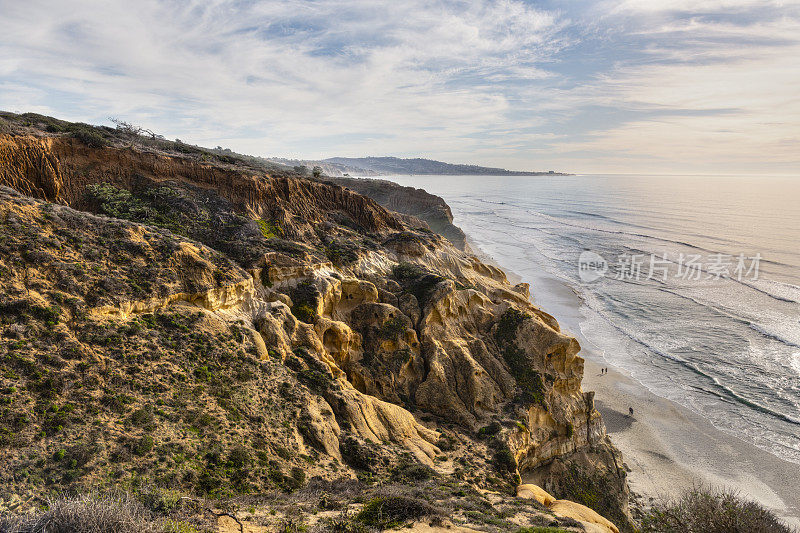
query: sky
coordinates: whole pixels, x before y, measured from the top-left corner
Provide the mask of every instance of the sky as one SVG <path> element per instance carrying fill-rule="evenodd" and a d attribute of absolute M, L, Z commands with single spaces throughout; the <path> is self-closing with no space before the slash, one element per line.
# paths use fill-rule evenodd
<path fill-rule="evenodd" d="M 221 146 L 252 155 L 314 159 L 338 156 L 377 156 L 420 157 L 522 170 L 556 170 L 581 173 L 780 174 L 800 175 L 800 0 L 543 0 L 260 0 L 136 0 L 0 0 L 0 110 L 36 112 L 76 121 L 108 125 L 112 116 L 200 146 Z"/>

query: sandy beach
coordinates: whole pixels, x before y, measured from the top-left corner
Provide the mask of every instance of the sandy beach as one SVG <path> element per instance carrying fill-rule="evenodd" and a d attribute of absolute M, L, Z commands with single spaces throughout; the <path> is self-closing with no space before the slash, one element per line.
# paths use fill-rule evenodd
<path fill-rule="evenodd" d="M 586 360 L 583 389 L 596 392 L 596 404 L 603 416 L 608 432 L 616 446 L 622 451 L 624 460 L 629 469 L 630 488 L 642 499 L 671 497 L 694 485 L 730 488 L 772 509 L 789 524 L 800 528 L 800 466 L 780 459 L 733 435 L 720 431 L 699 415 L 673 402 L 657 396 L 622 371 L 608 364 L 590 341 L 582 336 L 579 325 L 583 317 L 580 311 L 580 300 L 568 285 L 551 278 L 540 278 L 532 283 L 531 290 L 535 303 L 557 318 L 562 328 L 577 338 L 582 346 L 581 354 Z M 608 373 L 601 375 L 601 367 L 608 367 Z M 628 416 L 629 406 L 634 409 L 633 417 Z"/>

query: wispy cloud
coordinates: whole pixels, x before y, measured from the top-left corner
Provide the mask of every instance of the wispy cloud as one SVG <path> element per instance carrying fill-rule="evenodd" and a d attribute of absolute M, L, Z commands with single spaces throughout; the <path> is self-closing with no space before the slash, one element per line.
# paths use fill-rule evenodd
<path fill-rule="evenodd" d="M 0 0 L 0 108 L 48 113 L 69 119 L 103 122 L 116 115 L 185 140 L 229 147 L 251 153 L 310 157 L 375 154 L 418 155 L 520 168 L 561 168 L 573 170 L 657 171 L 762 168 L 785 172 L 800 169 L 797 142 L 800 106 L 791 89 L 800 83 L 798 37 L 800 2 L 633 0 L 534 4 L 520 0 L 412 0 L 405 2 L 362 0 L 209 1 L 69 2 Z"/>

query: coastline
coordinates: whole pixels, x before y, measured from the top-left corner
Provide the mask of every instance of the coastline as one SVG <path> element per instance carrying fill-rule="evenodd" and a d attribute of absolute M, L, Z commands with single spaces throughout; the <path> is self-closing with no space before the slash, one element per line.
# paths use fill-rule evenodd
<path fill-rule="evenodd" d="M 628 470 L 629 487 L 639 503 L 646 506 L 651 500 L 676 497 L 694 486 L 723 487 L 734 491 L 771 509 L 789 525 L 800 529 L 800 481 L 789 473 L 798 471 L 798 465 L 781 459 L 747 442 L 716 428 L 702 416 L 670 400 L 657 396 L 621 369 L 606 363 L 601 351 L 582 334 L 580 325 L 584 318 L 579 297 L 566 283 L 545 274 L 534 280 L 523 279 L 500 264 L 480 249 L 468 236 L 467 242 L 472 252 L 482 260 L 502 269 L 513 284 L 522 281 L 530 283 L 533 302 L 556 318 L 564 331 L 577 338 L 582 348 L 580 354 L 585 360 L 583 390 L 595 391 L 596 407 L 601 413 L 612 441 L 621 451 Z M 627 416 L 629 406 L 634 409 L 634 417 Z M 607 375 L 599 373 L 602 367 L 608 368 Z"/>

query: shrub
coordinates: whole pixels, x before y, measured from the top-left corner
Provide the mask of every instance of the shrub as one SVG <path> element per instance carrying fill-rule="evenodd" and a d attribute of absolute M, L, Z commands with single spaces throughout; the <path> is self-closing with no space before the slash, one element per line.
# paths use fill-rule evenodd
<path fill-rule="evenodd" d="M 290 295 L 293 303 L 291 310 L 292 314 L 301 321 L 308 323 L 313 323 L 316 318 L 316 306 L 321 294 L 312 282 L 306 281 L 298 284 L 292 291 Z"/>
<path fill-rule="evenodd" d="M 431 505 L 424 500 L 402 496 L 379 496 L 367 502 L 355 518 L 367 525 L 384 529 L 397 527 L 409 521 L 435 515 L 436 511 Z"/>
<path fill-rule="evenodd" d="M 503 346 L 514 342 L 518 328 L 526 318 L 530 318 L 530 316 L 512 307 L 511 307 L 504 312 L 499 321 L 495 333 L 495 339 L 499 345 Z"/>
<path fill-rule="evenodd" d="M 76 125 L 72 128 L 71 135 L 87 146 L 94 148 L 101 148 L 107 145 L 106 139 L 94 128 L 88 125 L 83 127 Z"/>
<path fill-rule="evenodd" d="M 392 479 L 396 481 L 412 481 L 424 481 L 433 477 L 435 473 L 433 469 L 425 465 L 418 463 L 400 464 L 392 473 Z"/>
<path fill-rule="evenodd" d="M 589 507 L 610 520 L 619 527 L 629 521 L 620 510 L 619 502 L 616 498 L 617 491 L 613 479 L 609 476 L 594 472 L 588 471 L 574 464 L 570 464 L 564 473 L 559 476 L 556 485 L 551 493 L 557 498 L 573 501 Z"/>
<path fill-rule="evenodd" d="M 291 311 L 294 316 L 299 320 L 306 323 L 313 323 L 316 317 L 316 312 L 310 305 L 303 303 L 300 304 L 296 304 L 291 307 Z"/>
<path fill-rule="evenodd" d="M 353 437 L 346 437 L 340 444 L 340 451 L 345 462 L 352 467 L 357 469 L 370 471 L 375 463 L 376 455 L 372 450 L 361 444 L 358 440 Z"/>
<path fill-rule="evenodd" d="M 126 494 L 91 494 L 70 498 L 62 498 L 48 500 L 47 510 L 34 515 L 7 518 L 0 521 L 0 532 L 7 533 L 93 533 L 157 533 L 161 530 L 141 504 Z"/>
<path fill-rule="evenodd" d="M 525 401 L 544 405 L 544 385 L 540 373 L 532 368 L 532 364 L 526 353 L 517 346 L 515 342 L 518 328 L 530 316 L 513 308 L 509 308 L 503 314 L 498 322 L 494 336 L 510 372 L 522 390 L 522 397 Z"/>
<path fill-rule="evenodd" d="M 264 238 L 269 239 L 281 236 L 284 234 L 283 230 L 280 226 L 275 223 L 270 221 L 266 221 L 262 219 L 258 219 L 257 222 L 260 231 Z"/>
<path fill-rule="evenodd" d="M 386 340 L 394 340 L 401 336 L 406 331 L 407 323 L 399 316 L 397 316 L 388 320 L 381 325 L 377 332 L 379 338 Z"/>
<path fill-rule="evenodd" d="M 354 263 L 358 260 L 357 245 L 333 241 L 325 249 L 325 253 L 328 259 L 336 266 L 343 266 Z"/>
<path fill-rule="evenodd" d="M 519 529 L 514 533 L 566 533 L 570 530 L 566 529 L 562 529 L 558 527 L 524 527 Z"/>
<path fill-rule="evenodd" d="M 251 457 L 248 449 L 244 446 L 238 445 L 232 449 L 229 453 L 227 462 L 232 468 L 241 469 L 249 465 L 251 461 Z"/>
<path fill-rule="evenodd" d="M 153 437 L 149 435 L 145 435 L 136 443 L 133 449 L 133 453 L 139 456 L 143 456 L 150 452 L 154 448 L 155 442 Z"/>
<path fill-rule="evenodd" d="M 500 423 L 495 420 L 488 425 L 480 428 L 478 432 L 480 437 L 485 437 L 497 435 L 501 431 L 502 427 Z"/>
<path fill-rule="evenodd" d="M 86 187 L 87 192 L 91 201 L 96 202 L 104 213 L 112 217 L 133 220 L 140 220 L 146 218 L 150 208 L 143 202 L 134 196 L 127 190 L 118 188 L 108 183 L 99 183 L 97 184 L 91 184 Z"/>
<path fill-rule="evenodd" d="M 493 462 L 496 469 L 501 472 L 515 472 L 517 467 L 517 463 L 515 458 L 510 450 L 507 446 L 504 446 L 496 451 L 493 458 Z"/>
<path fill-rule="evenodd" d="M 393 276 L 400 282 L 413 280 L 420 277 L 426 273 L 419 265 L 403 262 L 394 266 L 392 270 Z"/>
<path fill-rule="evenodd" d="M 642 520 L 641 533 L 792 533 L 791 529 L 781 522 L 773 513 L 754 502 L 740 498 L 736 493 L 725 490 L 714 490 L 695 488 L 685 493 L 680 499 L 666 502 L 651 509 Z"/>
<path fill-rule="evenodd" d="M 396 280 L 401 283 L 404 289 L 416 297 L 421 307 L 423 307 L 427 301 L 430 294 L 436 286 L 447 278 L 427 271 L 418 265 L 403 262 L 393 266 L 392 273 Z"/>

